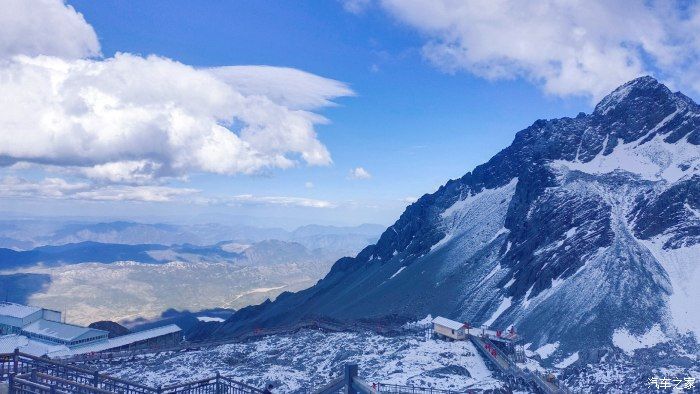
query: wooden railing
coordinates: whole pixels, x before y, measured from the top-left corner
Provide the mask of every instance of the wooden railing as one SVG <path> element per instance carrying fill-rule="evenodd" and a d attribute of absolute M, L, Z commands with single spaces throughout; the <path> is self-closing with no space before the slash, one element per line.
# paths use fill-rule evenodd
<path fill-rule="evenodd" d="M 312 394 L 334 394 L 342 392 L 342 393 L 355 394 L 376 394 L 377 390 L 358 377 L 358 368 L 357 364 L 347 364 L 344 366 L 343 375 L 339 378 L 335 379 L 327 384 L 327 385 L 316 391 Z"/>
<path fill-rule="evenodd" d="M 130 381 L 102 374 L 97 371 L 65 364 L 61 362 L 33 356 L 16 351 L 11 354 L 0 354 L 0 381 L 5 380 L 9 381 L 10 394 L 67 394 L 71 393 L 98 394 L 118 393 L 123 394 L 262 394 L 261 390 L 216 373 L 213 377 L 162 387 L 151 387 Z M 429 394 L 459 394 L 455 391 L 380 383 L 370 384 L 359 378 L 357 364 L 345 364 L 342 377 L 335 379 L 313 393 L 320 394 L 349 393 L 355 394 L 400 393 Z"/>
<path fill-rule="evenodd" d="M 466 392 L 460 391 L 456 391 L 426 387 L 420 387 L 404 385 L 399 385 L 383 383 L 379 383 L 377 386 L 377 393 L 400 394 L 406 393 L 417 394 L 461 394 Z M 466 393 L 475 393 L 480 392 L 483 390 L 467 390 Z"/>
<path fill-rule="evenodd" d="M 457 391 L 443 390 L 439 389 L 404 385 L 399 385 L 383 383 L 378 383 L 370 384 L 358 377 L 358 368 L 357 364 L 345 364 L 342 376 L 333 380 L 321 388 L 313 392 L 313 394 L 334 394 L 339 393 L 362 394 L 379 394 L 383 393 L 396 394 L 469 394 L 479 392 L 481 390 Z"/>
<path fill-rule="evenodd" d="M 223 376 L 218 373 L 210 378 L 166 387 L 150 387 L 142 384 L 100 373 L 94 370 L 74 366 L 58 361 L 33 356 L 16 351 L 11 354 L 0 354 L 0 381 L 9 381 L 10 394 L 28 394 L 75 393 L 98 394 L 114 393 L 129 394 L 258 394 L 262 391 L 245 384 Z"/>
<path fill-rule="evenodd" d="M 221 394 L 237 394 L 258 393 L 262 392 L 255 388 L 233 380 L 217 373 L 215 376 L 197 381 L 163 387 L 162 390 L 163 393 L 192 394 L 208 393 Z"/>

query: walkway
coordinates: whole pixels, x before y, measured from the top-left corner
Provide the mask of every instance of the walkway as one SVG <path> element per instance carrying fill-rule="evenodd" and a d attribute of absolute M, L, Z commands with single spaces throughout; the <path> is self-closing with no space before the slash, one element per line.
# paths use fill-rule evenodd
<path fill-rule="evenodd" d="M 487 338 L 469 335 L 469 338 L 478 350 L 493 364 L 497 367 L 499 371 L 517 381 L 529 382 L 533 383 L 543 392 L 549 394 L 569 394 L 570 392 L 567 388 L 557 381 L 555 382 L 550 382 L 541 374 L 535 371 L 523 370 L 504 353 Z"/>

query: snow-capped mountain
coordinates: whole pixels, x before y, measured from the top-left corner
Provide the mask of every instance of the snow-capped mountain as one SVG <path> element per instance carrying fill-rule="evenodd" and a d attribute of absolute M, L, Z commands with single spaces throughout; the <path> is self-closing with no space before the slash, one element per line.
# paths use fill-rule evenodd
<path fill-rule="evenodd" d="M 623 85 L 602 100 L 591 114 L 552 120 L 539 120 L 517 134 L 513 143 L 484 164 L 410 205 L 394 225 L 387 229 L 376 244 L 367 247 L 355 257 L 337 260 L 330 273 L 312 288 L 296 293 L 283 293 L 277 300 L 239 311 L 212 335 L 225 336 L 255 327 L 280 325 L 319 315 L 340 320 L 394 316 L 398 319 L 416 319 L 431 314 L 504 329 L 512 325 L 536 349 L 548 344 L 562 352 L 612 345 L 628 350 L 687 334 L 700 338 L 700 213 L 700 107 L 682 93 L 674 93 L 651 77 L 642 77 Z"/>

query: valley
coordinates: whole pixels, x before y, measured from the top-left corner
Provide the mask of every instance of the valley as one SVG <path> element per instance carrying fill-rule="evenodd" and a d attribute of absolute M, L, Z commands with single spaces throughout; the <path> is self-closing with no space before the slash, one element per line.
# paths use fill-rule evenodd
<path fill-rule="evenodd" d="M 28 250 L 0 249 L 0 284 L 8 283 L 4 290 L 9 300 L 65 311 L 68 321 L 86 325 L 99 319 L 121 322 L 158 319 L 163 312 L 169 309 L 196 311 L 214 308 L 237 309 L 275 299 L 281 293 L 298 291 L 311 286 L 328 272 L 333 262 L 346 254 L 356 254 L 358 243 L 371 242 L 376 226 L 369 225 L 355 229 L 317 226 L 309 226 L 290 233 L 275 229 L 245 229 L 246 237 L 218 241 L 214 245 L 177 244 L 166 245 L 153 242 L 182 240 L 172 234 L 173 226 L 118 222 L 92 225 L 67 225 L 57 230 L 61 240 L 81 241 L 74 243 L 41 246 Z M 5 227 L 14 229 L 13 235 L 18 236 L 17 228 L 24 226 L 26 241 L 39 239 L 28 230 L 38 225 L 25 222 Z M 220 233 L 214 240 L 242 233 L 231 230 L 231 233 Z M 288 240 L 260 239 L 274 234 Z M 122 241 L 126 243 L 101 243 L 96 240 Z M 138 238 L 135 233 L 150 228 Z"/>

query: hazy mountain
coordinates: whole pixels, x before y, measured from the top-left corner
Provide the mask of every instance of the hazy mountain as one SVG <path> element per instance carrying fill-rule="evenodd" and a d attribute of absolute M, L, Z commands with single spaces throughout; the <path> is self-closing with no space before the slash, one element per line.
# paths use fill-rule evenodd
<path fill-rule="evenodd" d="M 346 251 L 360 249 L 370 242 L 374 242 L 383 230 L 383 226 L 371 224 L 349 227 L 310 225 L 301 227 L 293 231 L 289 231 L 279 228 L 268 228 L 239 224 L 203 224 L 185 225 L 154 223 L 143 223 L 120 221 L 95 223 L 75 222 L 63 222 L 59 220 L 2 220 L 0 224 L 0 247 L 18 250 L 27 250 L 41 246 L 53 246 L 76 243 L 89 242 L 137 245 L 143 244 L 176 245 L 187 244 L 205 246 L 227 241 L 249 244 L 271 239 L 298 242 L 310 249 L 327 248 Z"/>
<path fill-rule="evenodd" d="M 27 251 L 17 251 L 9 249 L 0 249 L 0 270 L 14 269 L 21 267 L 27 267 L 39 264 L 51 265 L 68 264 L 73 264 L 85 262 L 94 262 L 109 263 L 117 261 L 139 261 L 147 263 L 154 263 L 158 261 L 145 252 L 151 250 L 159 250 L 168 248 L 162 245 L 133 245 L 107 244 L 92 242 L 80 242 L 82 243 L 40 247 Z"/>
<path fill-rule="evenodd" d="M 14 274 L 0 275 L 0 300 L 6 300 L 11 302 L 22 303 L 26 304 L 31 295 L 37 293 L 45 291 L 49 286 L 51 282 L 51 276 L 47 274 L 18 273 Z"/>
<path fill-rule="evenodd" d="M 107 331 L 109 334 L 109 338 L 114 338 L 120 336 L 126 335 L 130 333 L 130 330 L 118 323 L 111 321 L 106 321 L 102 320 L 104 321 L 99 321 L 89 324 L 88 327 L 101 330 Z"/>
<path fill-rule="evenodd" d="M 204 246 L 188 244 L 174 245 L 139 244 L 135 245 L 84 242 L 55 246 L 45 246 L 26 251 L 0 249 L 0 291 L 4 290 L 14 301 L 25 302 L 68 311 L 71 322 L 90 323 L 97 318 L 116 321 L 132 320 L 140 316 L 151 320 L 170 308 L 199 310 L 223 306 L 235 309 L 273 299 L 283 291 L 296 291 L 312 285 L 326 274 L 335 260 L 344 255 L 345 251 L 323 248 L 309 249 L 300 243 L 277 240 L 266 240 L 249 244 L 226 242 Z M 2 285 L 10 280 L 12 285 Z"/>

